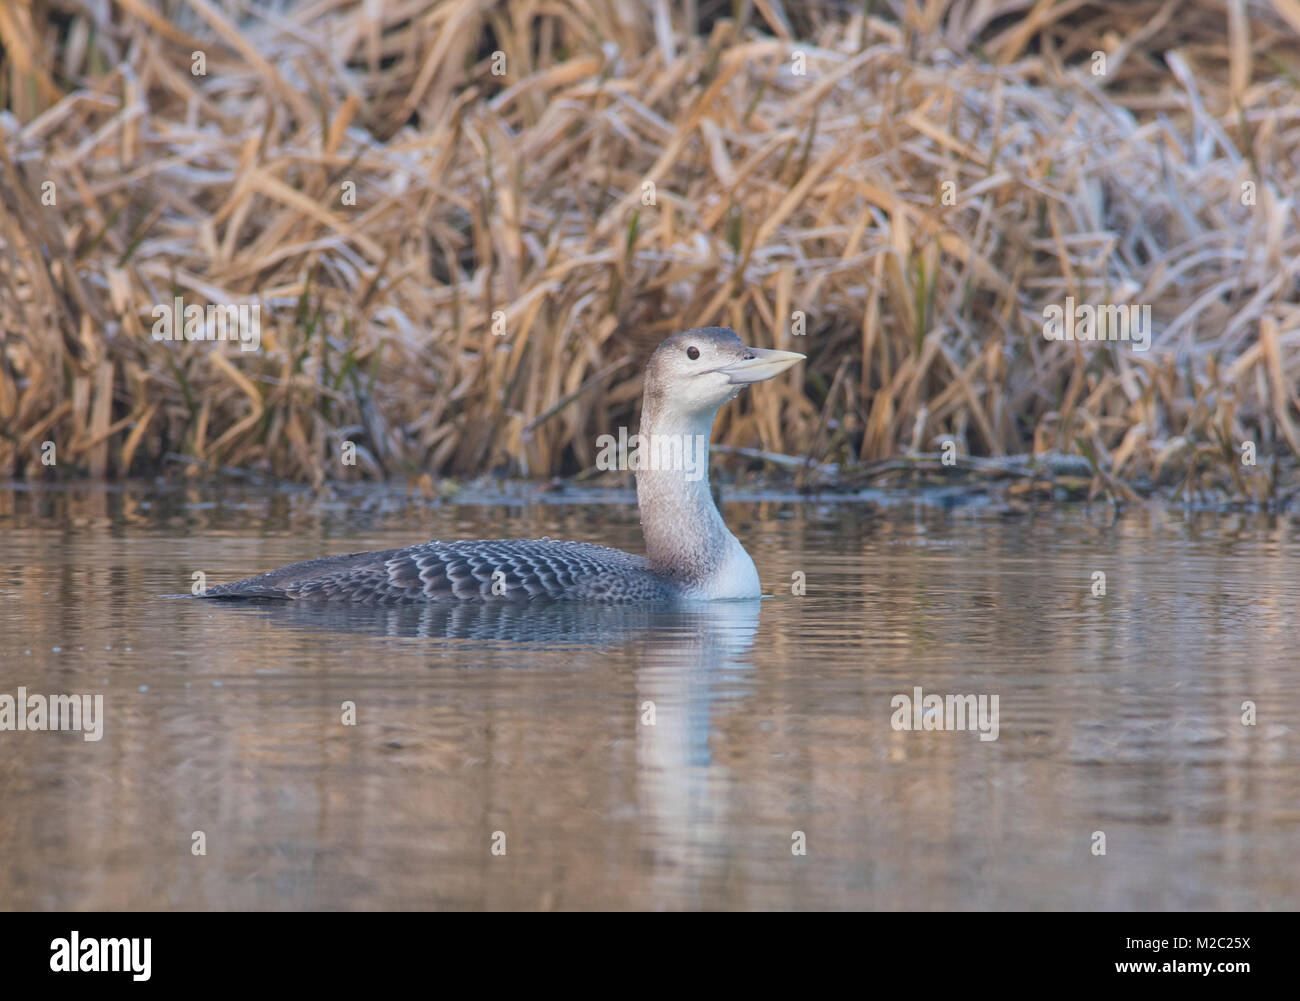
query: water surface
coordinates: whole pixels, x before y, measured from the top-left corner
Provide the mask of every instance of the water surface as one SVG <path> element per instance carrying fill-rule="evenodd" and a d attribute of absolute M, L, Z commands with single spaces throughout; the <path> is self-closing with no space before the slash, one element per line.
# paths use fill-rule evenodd
<path fill-rule="evenodd" d="M 768 599 L 691 609 L 457 606 L 392 610 L 220 603 L 158 597 L 188 590 L 197 571 L 214 584 L 315 555 L 394 547 L 425 539 L 552 535 L 640 549 L 638 519 L 627 495 L 547 495 L 435 507 L 374 491 L 327 501 L 291 491 L 164 491 L 80 487 L 54 490 L 0 489 L 0 692 L 103 694 L 103 739 L 67 732 L 0 732 L 0 907 L 15 909 L 666 909 L 1295 908 L 1300 905 L 1300 669 L 1300 523 L 1267 515 L 1070 507 L 1009 512 L 981 504 L 947 507 L 899 497 L 884 505 L 774 499 L 728 503 L 723 513 L 756 560 Z M 925 693 L 998 695 L 998 739 L 967 731 L 895 730 L 891 699 L 920 687 Z M 346 702 L 355 703 L 357 726 L 341 723 Z M 1106 595 L 1093 596 L 1095 572 L 1105 573 Z"/>

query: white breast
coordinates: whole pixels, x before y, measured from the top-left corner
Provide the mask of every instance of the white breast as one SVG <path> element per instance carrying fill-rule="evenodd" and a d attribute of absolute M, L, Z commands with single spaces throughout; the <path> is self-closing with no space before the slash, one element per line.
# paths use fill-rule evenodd
<path fill-rule="evenodd" d="M 699 597 L 711 600 L 740 599 L 749 599 L 761 597 L 761 586 L 754 562 L 738 540 L 728 532 L 726 551 L 716 571 L 698 585 Z"/>

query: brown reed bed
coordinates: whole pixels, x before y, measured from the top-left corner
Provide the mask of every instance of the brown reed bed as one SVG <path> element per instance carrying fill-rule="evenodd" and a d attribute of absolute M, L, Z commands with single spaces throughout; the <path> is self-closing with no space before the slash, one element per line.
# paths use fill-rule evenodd
<path fill-rule="evenodd" d="M 636 422 L 641 362 L 660 337 L 687 326 L 730 325 L 752 344 L 803 349 L 810 363 L 723 410 L 715 436 L 731 469 L 789 455 L 848 484 L 935 465 L 947 440 L 965 465 L 1019 470 L 1076 455 L 1092 469 L 1088 492 L 1169 489 L 1263 503 L 1293 490 L 1300 429 L 1300 0 L 1139 0 L 1129 3 L 818 2 L 616 3 L 609 0 L 312 0 L 252 3 L 235 0 L 18 0 L 0 13 L 0 477 L 45 477 L 41 443 L 56 443 L 59 472 L 115 477 L 238 469 L 298 481 L 505 472 L 527 476 L 590 472 L 599 435 Z M 1153 348 L 1045 341 L 1043 308 L 1074 301 L 1151 306 Z M 186 304 L 258 304 L 261 348 L 153 340 L 154 308 L 182 296 Z M 344 441 L 356 445 L 356 465 L 339 461 Z M 1254 443 L 1258 464 L 1242 464 L 1243 442 Z"/>

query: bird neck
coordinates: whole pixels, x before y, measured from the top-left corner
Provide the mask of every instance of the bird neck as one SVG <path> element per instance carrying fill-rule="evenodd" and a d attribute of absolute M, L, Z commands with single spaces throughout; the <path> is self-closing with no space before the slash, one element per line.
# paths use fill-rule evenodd
<path fill-rule="evenodd" d="M 725 524 L 713 500 L 709 484 L 709 441 L 716 412 L 685 414 L 657 404 L 647 396 L 640 422 L 636 476 L 638 507 L 651 571 L 688 583 L 700 584 L 718 572 L 732 546 L 740 546 Z"/>

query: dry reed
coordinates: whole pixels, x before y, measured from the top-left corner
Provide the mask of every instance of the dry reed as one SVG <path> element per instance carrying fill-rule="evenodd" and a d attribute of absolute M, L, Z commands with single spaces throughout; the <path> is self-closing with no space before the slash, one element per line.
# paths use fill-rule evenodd
<path fill-rule="evenodd" d="M 753 344 L 804 349 L 810 363 L 724 410 L 714 439 L 738 453 L 802 456 L 848 480 L 933 455 L 949 440 L 963 457 L 1085 456 L 1098 489 L 1120 496 L 1161 485 L 1256 503 L 1276 498 L 1300 448 L 1300 0 L 1141 0 L 1122 4 L 1023 2 L 729 3 L 598 0 L 312 0 L 276 4 L 215 0 L 17 0 L 0 12 L 0 477 L 42 475 L 41 443 L 55 441 L 60 467 L 103 478 L 237 468 L 299 481 L 503 470 L 528 477 L 591 470 L 598 435 L 635 422 L 641 361 L 661 336 L 688 326 L 728 324 Z M 1152 350 L 1045 341 L 1043 308 L 1075 301 L 1151 306 Z M 260 305 L 261 347 L 153 340 L 154 308 L 179 296 L 187 303 Z M 1247 440 L 1259 451 L 1256 467 L 1240 461 Z M 339 461 L 345 441 L 356 445 L 356 466 Z"/>

